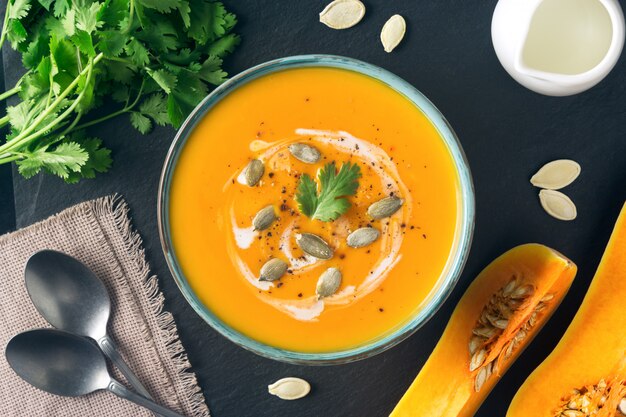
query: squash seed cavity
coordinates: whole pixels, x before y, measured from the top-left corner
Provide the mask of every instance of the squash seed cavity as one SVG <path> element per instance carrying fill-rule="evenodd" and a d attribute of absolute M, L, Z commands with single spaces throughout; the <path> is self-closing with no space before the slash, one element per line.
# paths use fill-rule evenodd
<path fill-rule="evenodd" d="M 304 379 L 293 377 L 286 377 L 288 378 L 283 378 L 268 386 L 268 392 L 284 400 L 296 400 L 305 397 L 311 390 L 310 384 Z"/>
<path fill-rule="evenodd" d="M 333 29 L 347 29 L 354 26 L 361 21 L 365 13 L 365 6 L 360 0 L 335 0 L 326 6 L 320 14 L 320 22 Z"/>
<path fill-rule="evenodd" d="M 574 220 L 577 216 L 577 210 L 575 205 L 569 197 L 558 191 L 545 189 L 540 191 L 539 196 L 541 204 L 545 211 L 554 218 L 565 221 L 569 221 Z"/>
<path fill-rule="evenodd" d="M 380 37 L 385 52 L 390 53 L 397 47 L 402 40 L 406 32 L 406 23 L 404 18 L 400 15 L 396 14 L 391 17 L 385 24 L 382 29 Z"/>
<path fill-rule="evenodd" d="M 578 177 L 581 172 L 581 168 L 579 164 L 572 160 L 562 159 L 550 162 L 544 165 L 530 180 L 531 184 L 540 188 L 552 190 L 558 190 L 571 184 Z"/>
<path fill-rule="evenodd" d="M 509 320 L 535 291 L 534 286 L 523 283 L 521 279 L 514 277 L 506 285 L 493 295 L 483 310 L 473 330 L 468 343 L 469 359 L 469 370 L 473 375 L 475 392 L 479 392 L 483 386 L 489 379 L 493 373 L 497 373 L 502 361 L 511 357 L 513 353 L 526 337 L 532 328 L 537 322 L 540 312 L 544 310 L 549 302 L 553 299 L 554 294 L 546 294 L 531 311 L 527 321 L 514 330 L 512 339 L 503 345 L 497 343 L 504 332 L 509 326 Z"/>
<path fill-rule="evenodd" d="M 597 383 L 573 389 L 569 394 L 562 397 L 559 407 L 553 413 L 553 417 L 586 417 L 599 415 L 603 410 L 606 416 L 615 416 L 626 415 L 626 399 L 623 398 L 626 394 L 626 381 L 614 378 L 610 380 L 600 379 Z"/>

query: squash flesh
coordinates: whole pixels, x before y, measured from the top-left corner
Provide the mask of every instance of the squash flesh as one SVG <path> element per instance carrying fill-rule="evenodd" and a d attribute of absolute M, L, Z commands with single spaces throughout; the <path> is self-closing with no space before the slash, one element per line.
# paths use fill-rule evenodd
<path fill-rule="evenodd" d="M 565 257 L 542 245 L 529 244 L 516 247 L 496 259 L 475 279 L 459 302 L 439 342 L 413 383 L 393 411 L 390 417 L 467 417 L 473 415 L 501 376 L 548 319 L 567 291 L 576 272 L 576 266 Z M 478 392 L 474 389 L 478 370 L 469 372 L 470 357 L 468 343 L 485 307 L 496 293 L 501 290 L 511 281 L 512 277 L 520 277 L 523 284 L 533 285 L 534 291 L 510 318 L 509 323 L 492 345 L 486 360 L 496 359 L 513 336 L 528 319 L 535 305 L 548 293 L 553 294 L 553 298 L 546 309 L 540 315 L 532 329 L 522 343 L 513 350 L 508 358 L 500 361 L 497 371 L 486 380 Z"/>
<path fill-rule="evenodd" d="M 599 417 L 623 416 L 617 409 L 617 405 L 626 393 L 626 214 L 625 205 L 618 219 L 600 264 L 583 301 L 571 324 L 554 350 L 545 360 L 528 378 L 516 394 L 507 413 L 507 417 L 518 417 L 531 415 L 537 417 L 553 417 L 562 415 L 568 402 L 579 397 L 573 390 L 585 392 L 602 382 L 609 388 L 606 399 L 594 415 L 592 404 L 577 417 L 585 417 L 592 415 Z"/>

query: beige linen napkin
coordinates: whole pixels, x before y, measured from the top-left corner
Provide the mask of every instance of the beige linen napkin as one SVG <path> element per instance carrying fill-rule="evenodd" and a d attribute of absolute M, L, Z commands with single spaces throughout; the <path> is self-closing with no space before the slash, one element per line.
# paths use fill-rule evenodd
<path fill-rule="evenodd" d="M 24 283 L 24 267 L 28 258 L 37 251 L 44 249 L 58 250 L 76 257 L 88 266 L 104 281 L 112 300 L 112 315 L 109 325 L 110 333 L 119 346 L 121 353 L 157 402 L 187 416 L 208 417 L 209 412 L 183 348 L 177 337 L 177 328 L 170 313 L 163 311 L 163 297 L 159 290 L 156 276 L 151 276 L 145 259 L 140 236 L 133 231 L 128 215 L 128 207 L 121 198 L 110 196 L 77 205 L 30 227 L 0 237 L 0 344 L 2 348 L 0 363 L 0 416 L 61 416 L 65 417 L 104 416 L 153 416 L 149 412 L 110 393 L 101 391 L 81 398 L 71 398 L 55 396 L 36 389 L 19 378 L 10 368 L 4 355 L 6 345 L 12 336 L 25 330 L 50 326 L 39 314 L 30 301 Z M 119 381 L 126 382 L 117 370 L 112 371 Z"/>

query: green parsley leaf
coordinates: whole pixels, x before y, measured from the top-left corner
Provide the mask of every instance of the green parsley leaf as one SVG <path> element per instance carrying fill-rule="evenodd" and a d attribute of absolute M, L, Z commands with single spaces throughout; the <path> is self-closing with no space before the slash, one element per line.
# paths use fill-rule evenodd
<path fill-rule="evenodd" d="M 152 123 L 149 118 L 145 116 L 138 112 L 130 112 L 130 119 L 131 123 L 137 130 L 143 134 L 147 134 L 152 128 Z"/>
<path fill-rule="evenodd" d="M 359 184 L 358 180 L 361 176 L 360 168 L 357 164 L 343 163 L 338 173 L 335 164 L 336 163 L 332 162 L 325 165 L 318 174 L 320 192 L 314 180 L 308 174 L 303 174 L 300 179 L 295 197 L 301 212 L 310 218 L 328 222 L 335 220 L 347 211 L 351 205 L 345 197 L 350 196 L 355 194 Z"/>
<path fill-rule="evenodd" d="M 27 39 L 27 34 L 26 30 L 21 21 L 13 19 L 11 19 L 8 24 L 7 33 L 7 39 L 10 41 L 13 48 L 16 50 L 19 44 Z"/>
<path fill-rule="evenodd" d="M 139 4 L 143 5 L 145 7 L 150 9 L 154 9 L 158 11 L 167 13 L 180 6 L 181 0 L 137 0 Z"/>
<path fill-rule="evenodd" d="M 128 43 L 124 49 L 126 53 L 134 64 L 139 67 L 143 67 L 148 65 L 150 61 L 149 53 L 147 49 L 141 42 L 136 39 L 133 39 Z"/>
<path fill-rule="evenodd" d="M 212 44 L 211 45 L 208 50 L 209 55 L 217 56 L 221 58 L 228 54 L 232 53 L 235 47 L 239 44 L 241 39 L 238 35 L 233 34 L 229 34 L 221 38 Z"/>
<path fill-rule="evenodd" d="M 112 164 L 111 153 L 109 149 L 102 147 L 102 140 L 95 138 L 85 138 L 87 139 L 76 140 L 88 155 L 87 161 L 81 167 L 79 172 L 71 171 L 65 181 L 69 183 L 75 183 L 79 181 L 81 177 L 89 179 L 95 178 L 96 173 L 103 173 L 108 171 Z"/>
<path fill-rule="evenodd" d="M 90 34 L 84 31 L 79 29 L 70 39 L 73 44 L 82 52 L 86 54 L 87 56 L 91 58 L 95 57 L 96 53 L 93 44 L 92 38 Z"/>
<path fill-rule="evenodd" d="M 153 94 L 144 100 L 139 107 L 139 111 L 145 116 L 147 116 L 154 120 L 155 123 L 161 126 L 165 125 L 169 122 L 167 111 L 167 105 L 166 100 L 163 94 L 157 93 L 158 94 Z"/>
<path fill-rule="evenodd" d="M 165 92 L 169 94 L 176 87 L 177 81 L 177 76 L 163 69 L 155 70 L 147 69 L 148 73 Z"/>
<path fill-rule="evenodd" d="M 216 56 L 209 56 L 201 66 L 198 71 L 198 73 L 201 79 L 214 85 L 218 85 L 222 83 L 226 80 L 228 74 L 221 69 L 222 63 L 222 59 Z"/>
<path fill-rule="evenodd" d="M 102 7 L 102 4 L 98 2 L 93 2 L 88 6 L 84 0 L 77 0 L 75 9 L 70 10 L 72 11 L 76 10 L 76 28 L 84 31 L 90 34 L 98 28 L 102 26 L 103 22 L 99 21 L 99 14 Z"/>
<path fill-rule="evenodd" d="M 28 12 L 31 7 L 30 0 L 15 0 L 10 2 L 9 12 L 8 19 L 14 19 L 18 20 L 22 19 L 27 16 Z"/>
<path fill-rule="evenodd" d="M 25 159 L 17 161 L 18 170 L 24 177 L 29 178 L 35 175 L 44 169 L 53 174 L 65 179 L 69 176 L 70 172 L 80 172 L 82 166 L 85 164 L 89 157 L 86 151 L 78 144 L 74 142 L 66 142 L 60 144 L 51 150 L 47 147 L 38 148 L 34 151 L 26 153 Z"/>

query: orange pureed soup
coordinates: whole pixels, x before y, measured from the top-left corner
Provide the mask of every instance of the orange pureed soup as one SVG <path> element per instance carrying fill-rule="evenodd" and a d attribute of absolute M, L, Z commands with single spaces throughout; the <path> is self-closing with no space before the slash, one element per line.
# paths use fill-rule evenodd
<path fill-rule="evenodd" d="M 405 97 L 373 78 L 346 70 L 321 68 L 288 69 L 258 78 L 233 91 L 214 106 L 196 126 L 181 153 L 172 179 L 170 199 L 170 226 L 175 254 L 188 282 L 201 301 L 225 323 L 245 335 L 269 345 L 298 352 L 328 352 L 352 348 L 384 336 L 410 320 L 437 285 L 454 245 L 458 212 L 458 176 L 450 152 L 431 122 Z M 357 164 L 362 174 L 356 194 L 347 197 L 352 207 L 334 222 L 315 221 L 301 213 L 294 195 L 304 173 L 317 181 L 318 171 L 330 162 Z M 295 239 L 304 232 L 320 236 L 335 252 L 330 260 L 320 260 L 302 252 Z M 373 221 L 366 212 L 371 204 L 389 195 L 403 199 L 402 207 L 390 217 Z M 319 299 L 315 292 L 319 276 L 331 266 L 339 269 L 343 278 L 335 294 Z M 347 235 L 360 227 L 375 227 L 381 236 L 367 247 L 355 248 L 346 245 Z M 261 268 L 271 258 L 279 258 L 290 266 L 281 279 L 271 282 L 258 280 Z M 312 165 L 302 162 L 289 153 L 289 145 L 302 142 L 319 150 L 322 158 Z M 252 159 L 261 159 L 266 169 L 258 185 L 251 187 L 245 184 L 243 171 Z M 267 230 L 253 231 L 252 222 L 258 211 L 271 204 L 278 218 Z"/>

